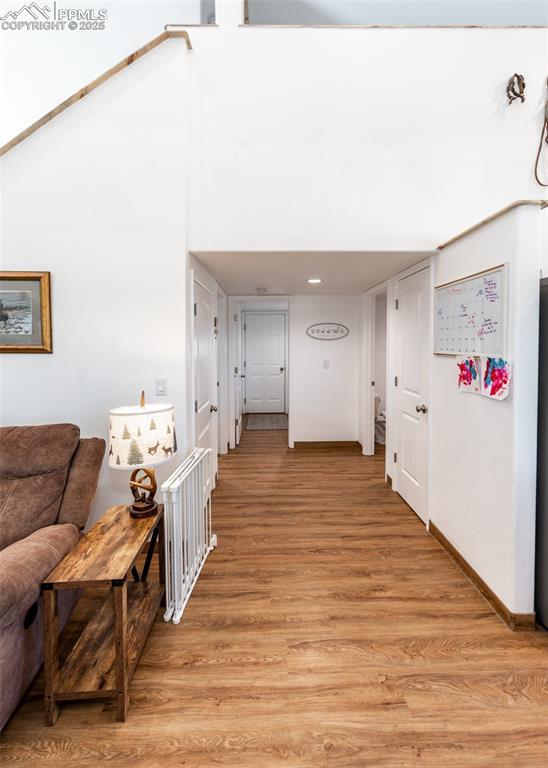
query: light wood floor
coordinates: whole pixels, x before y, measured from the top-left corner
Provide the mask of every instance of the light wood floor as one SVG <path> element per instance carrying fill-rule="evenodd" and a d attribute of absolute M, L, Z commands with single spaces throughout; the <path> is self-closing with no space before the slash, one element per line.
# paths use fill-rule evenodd
<path fill-rule="evenodd" d="M 503 625 L 410 510 L 383 482 L 381 457 L 363 458 L 354 446 L 333 450 L 314 448 L 287 450 L 285 432 L 245 432 L 241 447 L 221 461 L 221 479 L 215 495 L 214 518 L 220 546 L 210 558 L 180 626 L 155 623 L 131 687 L 131 704 L 127 724 L 115 723 L 112 709 L 100 703 L 64 705 L 56 727 L 44 727 L 37 685 L 10 722 L 3 737 L 3 764 L 28 766 L 207 767 L 411 768 L 415 766 L 474 768 L 546 768 L 548 764 L 548 635 L 542 632 L 514 634 Z"/>

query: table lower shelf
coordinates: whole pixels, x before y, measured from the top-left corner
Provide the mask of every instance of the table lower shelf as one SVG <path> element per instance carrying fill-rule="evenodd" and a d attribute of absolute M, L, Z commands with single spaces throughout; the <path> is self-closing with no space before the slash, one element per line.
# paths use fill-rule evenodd
<path fill-rule="evenodd" d="M 59 672 L 58 687 L 54 694 L 56 701 L 113 697 L 117 694 L 116 681 L 116 652 L 114 638 L 114 612 L 112 599 L 108 597 L 95 614 L 89 621 Z M 127 584 L 127 660 L 128 680 L 132 677 L 161 602 L 164 590 L 163 585 L 153 582 L 140 582 Z"/>

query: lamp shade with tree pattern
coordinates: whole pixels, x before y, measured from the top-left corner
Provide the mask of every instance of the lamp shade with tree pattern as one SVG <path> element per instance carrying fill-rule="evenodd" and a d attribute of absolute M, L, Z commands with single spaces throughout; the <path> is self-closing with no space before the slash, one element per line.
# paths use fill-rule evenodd
<path fill-rule="evenodd" d="M 169 404 L 155 404 L 149 404 L 114 408 L 110 412 L 109 437 L 109 467 L 116 469 L 135 469 L 139 467 L 151 467 L 172 458 L 177 451 L 177 442 L 175 424 L 174 407 Z"/>

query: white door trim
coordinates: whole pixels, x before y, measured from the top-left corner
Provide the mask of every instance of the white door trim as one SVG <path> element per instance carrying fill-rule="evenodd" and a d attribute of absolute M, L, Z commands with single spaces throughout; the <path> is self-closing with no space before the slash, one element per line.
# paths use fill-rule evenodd
<path fill-rule="evenodd" d="M 227 296 L 223 289 L 217 286 L 217 316 L 218 320 L 217 351 L 217 377 L 218 385 L 217 389 L 218 421 L 219 428 L 218 443 L 218 451 L 220 455 L 228 453 L 229 436 L 228 365 L 228 303 Z"/>
<path fill-rule="evenodd" d="M 230 450 L 236 448 L 235 430 L 236 412 L 235 403 L 236 395 L 234 379 L 234 371 L 237 366 L 239 369 L 239 362 L 237 358 L 237 334 L 240 333 L 241 317 L 241 311 L 239 303 L 229 296 L 228 299 L 228 317 L 227 321 L 228 327 L 228 366 L 227 379 L 228 383 L 229 419 L 228 429 Z"/>

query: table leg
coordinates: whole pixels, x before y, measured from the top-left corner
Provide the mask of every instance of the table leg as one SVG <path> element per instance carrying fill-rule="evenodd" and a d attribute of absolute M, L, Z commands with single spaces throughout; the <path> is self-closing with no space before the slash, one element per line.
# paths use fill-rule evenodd
<path fill-rule="evenodd" d="M 126 720 L 129 700 L 128 685 L 127 651 L 127 583 L 124 579 L 123 585 L 113 585 L 113 592 L 115 627 L 116 673 L 116 681 L 117 691 L 116 706 L 117 720 L 122 722 Z"/>
<path fill-rule="evenodd" d="M 54 589 L 43 590 L 43 619 L 44 641 L 44 662 L 45 696 L 44 700 L 45 712 L 45 722 L 47 726 L 54 726 L 59 714 L 59 709 L 55 696 L 58 689 L 59 671 L 59 659 L 58 655 L 59 633 L 57 593 Z"/>
<path fill-rule="evenodd" d="M 153 531 L 151 537 L 148 547 L 147 552 L 146 558 L 142 573 L 139 580 L 145 583 L 148 577 L 148 574 L 154 551 L 158 537 L 159 526 L 156 526 Z"/>
<path fill-rule="evenodd" d="M 164 586 L 164 590 L 161 602 L 162 607 L 166 607 L 165 580 L 165 554 L 164 521 L 163 515 L 158 526 L 159 535 L 158 540 L 158 549 L 159 571 L 159 583 Z"/>

